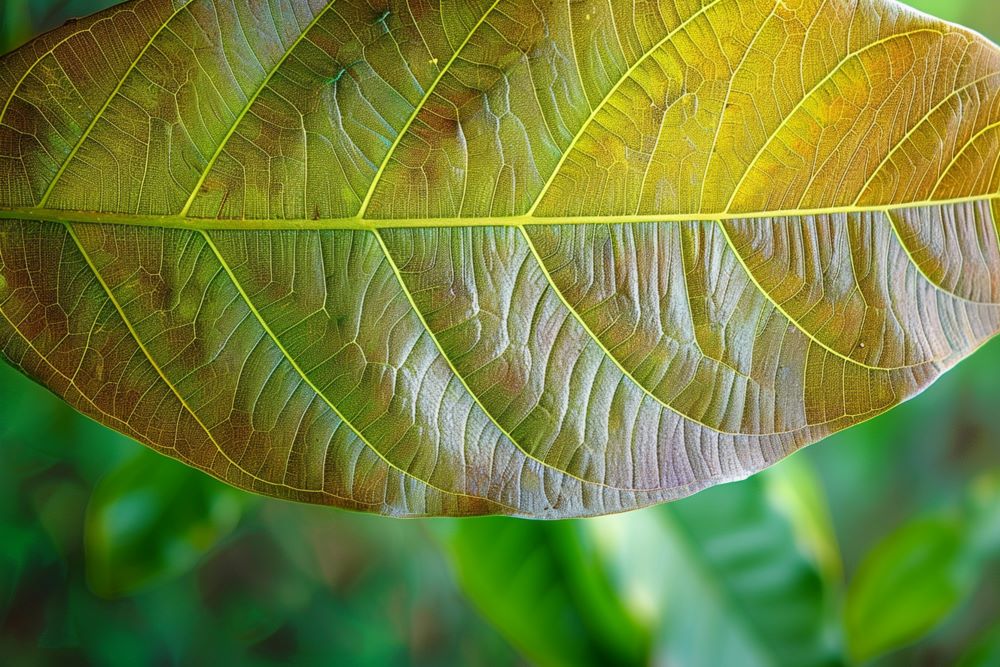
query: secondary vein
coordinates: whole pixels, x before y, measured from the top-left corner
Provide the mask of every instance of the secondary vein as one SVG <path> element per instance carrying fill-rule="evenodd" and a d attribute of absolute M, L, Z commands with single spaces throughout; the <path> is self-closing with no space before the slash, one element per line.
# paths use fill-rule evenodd
<path fill-rule="evenodd" d="M 374 176 L 357 215 L 358 218 L 364 218 L 381 177 L 399 145 L 419 113 L 436 89 L 439 83 L 460 55 L 463 50 L 501 0 L 495 0 L 472 28 L 464 40 L 454 51 L 451 57 L 437 75 L 413 110 L 402 128 L 398 133 L 379 166 Z"/>

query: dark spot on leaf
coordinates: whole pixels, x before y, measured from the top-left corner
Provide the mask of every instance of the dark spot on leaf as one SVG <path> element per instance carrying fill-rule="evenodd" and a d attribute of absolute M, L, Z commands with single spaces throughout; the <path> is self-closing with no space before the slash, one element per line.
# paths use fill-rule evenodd
<path fill-rule="evenodd" d="M 342 67 L 337 73 L 331 77 L 327 79 L 327 84 L 333 85 L 337 83 L 346 72 L 346 68 Z"/>

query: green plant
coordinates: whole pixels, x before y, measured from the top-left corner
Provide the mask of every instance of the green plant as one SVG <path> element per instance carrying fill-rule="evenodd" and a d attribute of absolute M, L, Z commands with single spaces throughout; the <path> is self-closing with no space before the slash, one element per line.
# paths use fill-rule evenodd
<path fill-rule="evenodd" d="M 245 495 L 180 464 L 162 459 L 81 416 L 49 393 L 0 364 L 0 656 L 9 664 L 419 664 L 522 665 L 510 646 L 540 665 L 561 664 L 582 655 L 604 663 L 706 665 L 728 662 L 807 665 L 838 664 L 878 653 L 869 663 L 882 667 L 922 664 L 996 665 L 1000 537 L 996 468 L 1000 427 L 995 408 L 995 370 L 1000 361 L 997 339 L 916 400 L 787 459 L 757 477 L 647 510 L 582 522 L 529 522 L 500 518 L 395 522 Z M 0 5 L 0 53 L 61 22 L 107 6 L 112 0 L 8 0 Z M 922 0 L 914 5 L 997 36 L 993 6 L 974 0 Z M 926 581 L 955 581 L 960 595 L 913 595 Z M 911 555 L 946 554 L 922 561 L 911 577 L 894 576 Z M 959 551 L 938 548 L 957 528 Z"/>

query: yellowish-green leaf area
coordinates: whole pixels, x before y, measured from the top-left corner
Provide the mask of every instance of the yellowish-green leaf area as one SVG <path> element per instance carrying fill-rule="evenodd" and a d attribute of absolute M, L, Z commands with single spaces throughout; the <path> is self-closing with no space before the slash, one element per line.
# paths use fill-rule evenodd
<path fill-rule="evenodd" d="M 1000 51 L 981 37 L 883 0 L 284 0 L 137 0 L 43 36 L 0 61 L 0 347 L 7 359 L 85 413 L 159 450 L 241 488 L 279 497 L 398 515 L 504 514 L 557 517 L 612 513 L 664 501 L 759 471 L 806 444 L 878 414 L 915 394 L 1000 329 Z"/>

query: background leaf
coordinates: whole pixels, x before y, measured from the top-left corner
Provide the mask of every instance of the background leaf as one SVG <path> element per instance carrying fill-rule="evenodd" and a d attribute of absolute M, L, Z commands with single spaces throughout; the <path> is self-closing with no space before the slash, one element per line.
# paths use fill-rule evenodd
<path fill-rule="evenodd" d="M 621 602 L 606 575 L 606 564 L 588 537 L 586 525 L 570 522 L 550 527 L 535 523 L 511 522 L 497 517 L 464 522 L 449 527 L 444 538 L 453 560 L 458 580 L 467 596 L 482 610 L 483 614 L 534 662 L 540 665 L 629 664 L 649 664 L 649 630 Z"/>
<path fill-rule="evenodd" d="M 787 513 L 770 502 L 766 479 L 756 478 L 747 482 L 715 488 L 683 503 L 666 506 L 628 518 L 605 519 L 593 525 L 599 543 L 612 554 L 623 595 L 656 622 L 657 634 L 656 663 L 697 665 L 738 663 L 749 665 L 835 665 L 841 652 L 836 621 L 836 581 L 825 581 L 820 564 L 802 548 L 806 535 L 796 535 L 796 526 Z"/>
<path fill-rule="evenodd" d="M 134 593 L 163 580 L 187 571 L 235 529 L 247 497 L 235 492 L 222 492 L 197 472 L 180 465 L 157 463 L 153 454 L 142 452 L 122 464 L 99 483 L 88 505 L 86 523 L 87 572 L 89 585 L 99 596 L 114 597 Z"/>
<path fill-rule="evenodd" d="M 853 656 L 863 661 L 919 638 L 938 624 L 968 593 L 973 583 L 971 576 L 964 568 L 963 555 L 964 548 L 962 527 L 951 519 L 925 519 L 905 526 L 876 548 L 862 565 L 850 589 L 846 609 L 846 626 Z"/>
<path fill-rule="evenodd" d="M 987 667 L 1000 661 L 1000 627 L 995 627 L 983 635 L 977 643 L 972 646 L 966 655 L 964 655 L 958 665 L 960 667 Z"/>

